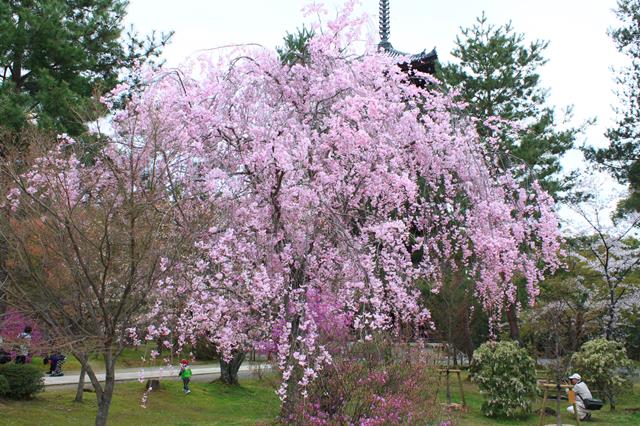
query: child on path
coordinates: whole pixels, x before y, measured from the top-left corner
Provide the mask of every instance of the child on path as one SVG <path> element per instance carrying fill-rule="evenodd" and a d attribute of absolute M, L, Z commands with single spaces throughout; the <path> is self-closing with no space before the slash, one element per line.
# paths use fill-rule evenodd
<path fill-rule="evenodd" d="M 183 393 L 188 394 L 191 392 L 189 386 L 190 379 L 192 375 L 192 372 L 190 368 L 188 360 L 184 359 L 181 362 L 181 367 L 178 375 L 181 377 L 183 384 Z"/>

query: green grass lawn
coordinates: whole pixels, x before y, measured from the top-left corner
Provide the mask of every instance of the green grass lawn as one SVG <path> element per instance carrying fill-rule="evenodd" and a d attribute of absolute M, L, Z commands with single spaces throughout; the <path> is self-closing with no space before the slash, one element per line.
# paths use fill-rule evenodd
<path fill-rule="evenodd" d="M 136 382 L 117 385 L 110 414 L 110 425 L 152 425 L 156 426 L 171 425 L 251 425 L 270 422 L 278 415 L 279 402 L 275 394 L 272 380 L 261 381 L 245 379 L 240 387 L 230 387 L 217 383 L 193 383 L 191 395 L 183 395 L 179 381 L 163 381 L 161 390 L 152 392 L 149 397 L 146 409 L 140 406 L 144 388 L 142 384 Z M 72 402 L 75 391 L 71 389 L 62 391 L 46 391 L 30 401 L 16 401 L 0 400 L 0 425 L 93 425 L 96 408 L 95 393 L 85 393 L 85 403 L 77 404 Z M 452 413 L 453 425 L 467 426 L 498 425 L 533 426 L 538 424 L 537 414 L 521 420 L 491 419 L 484 417 L 480 409 L 484 399 L 474 384 L 464 379 L 464 387 L 468 408 L 464 413 Z M 640 412 L 629 412 L 633 408 L 640 408 L 640 385 L 636 384 L 633 394 L 622 395 L 616 412 L 611 412 L 608 406 L 594 414 L 593 420 L 583 425 L 595 424 L 604 426 L 629 425 L 640 425 Z M 566 401 L 562 401 L 561 409 L 563 422 L 567 424 L 577 424 L 566 412 Z M 453 382 L 452 397 L 453 402 L 460 402 L 459 391 Z M 440 389 L 438 398 L 442 403 L 445 399 L 444 389 Z M 555 417 L 546 416 L 544 424 L 554 423 Z M 546 405 L 555 409 L 555 401 L 549 401 Z M 534 405 L 536 411 L 540 406 L 540 398 Z"/>
<path fill-rule="evenodd" d="M 272 420 L 277 415 L 279 407 L 278 400 L 273 388 L 262 382 L 246 379 L 241 386 L 230 387 L 217 383 L 192 383 L 192 394 L 183 395 L 179 381 L 163 381 L 162 389 L 150 393 L 146 408 L 140 407 L 144 389 L 143 384 L 137 383 L 117 384 L 109 417 L 111 425 L 177 425 L 251 425 Z M 0 400 L 1 425 L 93 425 L 97 407 L 94 393 L 85 393 L 85 402 L 81 404 L 72 402 L 75 392 L 70 390 L 64 391 L 46 391 L 30 401 L 16 401 Z"/>
<path fill-rule="evenodd" d="M 481 407 L 484 400 L 476 385 L 464 379 L 463 384 L 466 400 L 468 407 L 466 412 L 454 415 L 454 424 L 462 426 L 502 425 L 525 426 L 531 426 L 538 425 L 539 419 L 539 409 L 543 398 L 538 398 L 534 405 L 535 414 L 525 419 L 491 419 L 484 416 L 481 411 Z M 592 419 L 588 422 L 582 422 L 581 425 L 595 424 L 604 426 L 627 425 L 640 425 L 640 411 L 633 413 L 629 409 L 640 408 L 640 385 L 635 384 L 633 394 L 621 395 L 615 412 L 609 411 L 609 405 L 605 405 L 602 410 L 594 412 Z M 568 401 L 561 401 L 562 423 L 576 425 L 575 417 L 571 417 L 567 411 Z M 461 402 L 457 382 L 452 381 L 452 402 Z M 555 423 L 555 416 L 545 416 L 543 424 Z M 556 410 L 556 401 L 547 401 L 546 406 Z M 444 390 L 439 393 L 439 399 L 443 402 L 445 401 Z"/>

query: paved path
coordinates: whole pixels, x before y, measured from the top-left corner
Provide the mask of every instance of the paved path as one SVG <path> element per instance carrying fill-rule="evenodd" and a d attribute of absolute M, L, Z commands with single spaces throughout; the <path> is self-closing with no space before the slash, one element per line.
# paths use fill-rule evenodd
<path fill-rule="evenodd" d="M 121 369 L 117 369 L 115 375 L 116 382 L 127 381 L 137 381 L 142 376 L 144 380 L 158 378 L 177 378 L 177 375 L 179 367 L 175 366 L 171 367 L 162 367 L 134 368 Z M 72 372 L 60 377 L 53 377 L 45 376 L 45 386 L 76 385 L 79 380 L 79 372 Z M 220 376 L 220 369 L 218 364 L 209 364 L 207 365 L 194 365 L 190 367 L 194 376 Z M 269 369 L 270 365 L 265 363 L 253 364 L 244 364 L 240 367 L 239 372 L 242 376 L 248 375 L 257 368 L 265 369 Z M 102 383 L 105 379 L 105 373 L 98 373 L 97 376 Z M 86 376 L 84 383 L 90 387 L 90 380 Z"/>

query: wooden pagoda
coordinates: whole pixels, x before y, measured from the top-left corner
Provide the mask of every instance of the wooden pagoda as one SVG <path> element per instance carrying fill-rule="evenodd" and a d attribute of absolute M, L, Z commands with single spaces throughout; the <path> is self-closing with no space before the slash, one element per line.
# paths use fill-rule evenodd
<path fill-rule="evenodd" d="M 435 48 L 428 52 L 425 50 L 417 54 L 408 54 L 395 49 L 392 45 L 389 39 L 390 35 L 390 15 L 389 0 L 380 0 L 379 11 L 379 29 L 380 41 L 378 45 L 379 49 L 394 57 L 408 58 L 408 62 L 406 61 L 400 62 L 399 65 L 403 71 L 407 72 L 413 79 L 421 81 L 414 81 L 417 83 L 425 83 L 420 79 L 414 78 L 414 70 L 425 73 L 434 74 L 437 61 L 437 54 Z"/>

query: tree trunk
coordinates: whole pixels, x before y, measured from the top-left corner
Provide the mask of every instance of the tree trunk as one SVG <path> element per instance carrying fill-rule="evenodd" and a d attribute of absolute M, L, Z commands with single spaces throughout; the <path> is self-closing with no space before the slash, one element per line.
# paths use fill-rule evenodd
<path fill-rule="evenodd" d="M 614 299 L 615 295 L 613 291 L 610 291 L 610 295 L 609 306 L 608 310 L 607 321 L 605 329 L 605 336 L 606 340 L 613 340 L 613 332 L 615 325 L 615 303 Z"/>
<path fill-rule="evenodd" d="M 8 244 L 4 238 L 0 238 L 0 323 L 2 322 L 6 310 L 5 289 L 8 282 L 9 277 L 6 268 L 6 261 L 8 253 Z"/>
<path fill-rule="evenodd" d="M 105 365 L 106 369 L 104 389 L 101 393 L 96 392 L 98 403 L 98 411 L 95 422 L 95 426 L 106 426 L 111 402 L 115 385 L 115 361 L 113 358 L 111 353 L 107 352 L 105 355 Z"/>
<path fill-rule="evenodd" d="M 464 305 L 463 314 L 463 322 L 464 351 L 467 357 L 468 362 L 472 359 L 474 348 L 471 329 L 471 313 L 470 306 L 467 295 L 467 292 L 465 291 Z"/>
<path fill-rule="evenodd" d="M 561 394 L 559 385 L 556 391 L 556 426 L 562 426 L 561 412 L 560 395 Z M 542 407 L 543 411 L 546 407 Z M 556 382 L 559 383 L 559 381 Z"/>
<path fill-rule="evenodd" d="M 229 362 L 225 361 L 221 356 L 219 363 L 220 365 L 221 376 L 220 378 L 223 383 L 230 385 L 238 385 L 238 371 L 240 367 L 246 356 L 245 352 L 235 352 Z"/>
<path fill-rule="evenodd" d="M 510 304 L 507 310 L 507 317 L 509 325 L 510 333 L 510 338 L 515 341 L 522 345 L 520 334 L 518 321 L 517 314 L 517 307 L 515 302 Z"/>
<path fill-rule="evenodd" d="M 583 336 L 584 322 L 585 322 L 584 317 L 584 312 L 582 309 L 578 309 L 576 314 L 575 327 L 575 334 L 574 340 L 572 343 L 572 351 L 578 351 L 582 343 Z"/>
<path fill-rule="evenodd" d="M 610 392 L 606 392 L 607 399 L 609 400 L 610 407 L 610 411 L 616 411 L 616 401 L 613 392 L 609 391 Z"/>
<path fill-rule="evenodd" d="M 98 410 L 95 421 L 95 426 L 106 426 L 112 397 L 113 389 L 113 382 L 110 387 L 108 383 L 105 383 L 105 389 L 103 393 L 101 398 L 98 398 Z"/>
<path fill-rule="evenodd" d="M 302 379 L 302 372 L 299 364 L 293 363 L 288 380 L 286 382 L 285 394 L 286 398 L 281 406 L 280 418 L 286 423 L 294 412 L 295 407 L 300 397 L 298 386 L 298 382 Z M 289 338 L 289 355 L 291 358 L 298 349 L 300 344 L 297 338 L 299 335 L 300 316 L 295 314 L 291 321 L 292 326 Z"/>
<path fill-rule="evenodd" d="M 88 362 L 88 356 L 84 353 L 72 353 L 80 362 L 82 367 L 85 371 L 95 391 L 98 404 L 98 413 L 95 424 L 98 425 L 106 425 L 106 416 L 103 409 L 101 412 L 101 406 L 100 404 L 105 390 L 99 381 L 98 382 L 97 376 Z M 98 422 L 100 417 L 100 423 Z M 108 408 L 107 413 L 108 415 Z"/>
<path fill-rule="evenodd" d="M 85 382 L 86 369 L 83 363 L 81 363 L 81 369 L 75 399 L 74 401 L 77 402 L 82 403 L 83 401 L 84 386 Z"/>
<path fill-rule="evenodd" d="M 299 392 L 298 383 L 303 378 L 303 373 L 301 367 L 297 364 L 295 364 L 292 369 L 289 379 L 286 385 L 286 398 L 281 406 L 280 418 L 285 424 L 289 424 L 289 422 L 301 397 L 302 397 Z"/>

